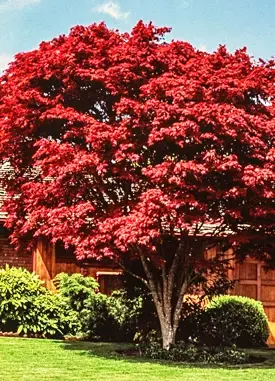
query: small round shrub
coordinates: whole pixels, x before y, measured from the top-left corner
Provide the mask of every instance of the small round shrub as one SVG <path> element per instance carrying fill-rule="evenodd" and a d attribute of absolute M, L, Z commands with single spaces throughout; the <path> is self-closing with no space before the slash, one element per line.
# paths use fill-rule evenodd
<path fill-rule="evenodd" d="M 195 316 L 189 318 L 189 327 L 184 327 L 193 332 L 189 336 L 199 343 L 217 346 L 228 346 L 235 345 L 239 347 L 257 347 L 264 346 L 269 335 L 268 321 L 261 302 L 246 297 L 225 295 L 213 298 L 203 311 Z M 192 327 L 190 327 L 190 321 Z"/>
<path fill-rule="evenodd" d="M 69 306 L 65 299 L 59 295 L 55 295 L 44 287 L 42 282 L 37 275 L 31 273 L 25 269 L 6 266 L 0 270 L 0 330 L 7 332 L 16 332 L 20 334 L 25 334 L 29 336 L 44 337 L 60 337 L 65 334 L 77 332 L 78 326 L 77 315 Z"/>

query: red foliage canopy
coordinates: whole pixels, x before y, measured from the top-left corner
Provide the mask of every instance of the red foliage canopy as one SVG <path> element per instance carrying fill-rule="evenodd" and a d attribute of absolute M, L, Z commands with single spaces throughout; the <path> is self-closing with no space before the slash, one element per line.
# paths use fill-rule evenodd
<path fill-rule="evenodd" d="M 21 238 L 31 241 L 41 235 L 75 246 L 77 258 L 111 256 L 142 251 L 149 257 L 160 258 L 159 248 L 165 236 L 201 235 L 227 236 L 243 242 L 249 237 L 249 247 L 270 254 L 274 253 L 275 201 L 275 116 L 274 99 L 275 62 L 254 62 L 242 48 L 231 55 L 223 45 L 211 54 L 196 50 L 190 44 L 180 41 L 164 42 L 163 35 L 170 30 L 139 22 L 130 34 L 109 30 L 104 24 L 74 27 L 68 36 L 61 36 L 49 42 L 43 42 L 37 50 L 19 54 L 0 80 L 0 159 L 10 163 L 14 171 L 6 177 L 7 188 L 10 198 L 6 204 L 9 215 L 7 225 L 13 229 L 13 241 L 18 244 Z"/>

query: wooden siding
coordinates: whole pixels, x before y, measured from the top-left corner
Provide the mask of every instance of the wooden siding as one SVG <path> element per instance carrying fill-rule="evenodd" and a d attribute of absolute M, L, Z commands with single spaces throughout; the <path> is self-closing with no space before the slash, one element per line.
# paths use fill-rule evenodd
<path fill-rule="evenodd" d="M 41 279 L 45 281 L 45 286 L 53 291 L 55 290 L 53 282 L 54 277 L 59 273 L 64 272 L 69 274 L 80 273 L 84 275 L 93 277 L 98 280 L 100 287 L 100 291 L 109 295 L 114 290 L 121 286 L 118 275 L 119 271 L 109 264 L 107 265 L 99 263 L 101 262 L 86 263 L 82 264 L 77 262 L 71 250 L 65 250 L 59 245 L 54 246 L 41 238 L 38 243 L 37 247 L 33 254 L 33 270 L 39 275 Z"/>
<path fill-rule="evenodd" d="M 40 239 L 35 250 L 33 252 L 33 271 L 35 271 L 45 283 L 46 287 L 52 290 L 56 289 L 53 284 L 53 279 L 55 275 L 55 267 L 56 263 L 55 258 L 55 246 L 44 239 Z"/>
<path fill-rule="evenodd" d="M 231 261 L 231 268 L 228 273 L 229 278 L 236 281 L 236 285 L 230 294 L 245 296 L 261 301 L 268 318 L 270 334 L 266 344 L 275 345 L 275 270 L 266 270 L 263 263 L 252 259 L 247 259 L 245 262 L 237 264 Z M 215 256 L 215 249 L 211 249 L 211 253 L 205 253 L 208 258 Z M 230 251 L 229 250 L 228 255 L 230 259 Z"/>
<path fill-rule="evenodd" d="M 270 270 L 266 271 L 263 264 L 255 260 L 247 260 L 243 263 L 235 265 L 234 277 L 237 281 L 236 287 L 233 292 L 234 294 L 239 295 L 245 296 L 253 298 L 262 302 L 266 313 L 270 322 L 275 322 L 275 270 Z"/>
<path fill-rule="evenodd" d="M 233 294 L 245 296 L 261 301 L 267 314 L 269 321 L 275 323 L 275 270 L 266 271 L 261 263 L 255 260 L 246 260 L 244 263 L 238 264 L 231 262 L 231 268 L 228 274 L 230 278 L 236 280 L 236 285 L 232 293 Z M 57 247 L 55 254 L 55 263 L 52 272 L 52 277 L 61 272 L 65 272 L 71 274 L 76 273 L 80 273 L 91 276 L 99 280 L 101 291 L 108 293 L 120 285 L 118 277 L 114 275 L 114 271 L 118 271 L 111 264 L 103 265 L 99 262 L 89 263 L 82 265 L 76 262 L 73 253 L 69 251 L 66 253 L 61 247 Z M 215 248 L 206 253 L 207 258 L 213 258 L 216 254 L 216 249 Z M 229 251 L 227 255 L 229 259 L 232 253 Z M 113 273 L 113 278 L 111 281 L 111 276 Z"/>
<path fill-rule="evenodd" d="M 93 266 L 88 266 L 82 267 L 76 263 L 72 263 L 60 262 L 56 263 L 55 270 L 55 276 L 59 273 L 64 272 L 69 274 L 80 273 L 84 275 L 94 277 L 98 281 L 101 293 L 109 294 L 113 291 L 117 289 L 121 288 L 122 284 L 119 275 L 120 271 L 116 269 L 108 267 L 100 266 L 101 265 Z"/>
<path fill-rule="evenodd" d="M 38 244 L 32 255 L 29 253 L 17 253 L 10 244 L 7 234 L 4 232 L 0 237 L 0 267 L 8 264 L 11 266 L 23 267 L 40 275 L 41 279 L 45 281 L 45 285 L 49 288 L 53 289 L 52 279 L 59 273 L 64 272 L 71 274 L 76 273 L 80 273 L 91 276 L 99 280 L 102 291 L 110 292 L 109 290 L 119 284 L 118 278 L 113 272 L 118 270 L 110 264 L 103 264 L 98 262 L 82 264 L 76 262 L 74 255 L 70 251 L 66 252 L 59 247 L 55 250 L 54 246 L 46 241 L 41 239 Z M 243 263 L 239 264 L 235 264 L 229 272 L 229 277 L 237 281 L 236 285 L 232 293 L 253 298 L 262 302 L 270 322 L 275 322 L 275 270 L 266 271 L 263 264 L 255 260 L 247 260 Z M 210 258 L 215 255 L 215 249 L 211 249 L 206 255 Z M 112 274 L 114 277 L 113 282 L 109 279 Z"/>
<path fill-rule="evenodd" d="M 65 272 L 71 274 L 76 273 L 80 273 L 94 277 L 100 282 L 100 290 L 105 293 L 109 293 L 116 288 L 120 287 L 119 277 L 116 268 L 110 264 L 103 264 L 98 262 L 94 262 L 82 264 L 76 262 L 73 253 L 63 251 L 59 248 L 55 249 L 53 245 L 41 239 L 38 244 L 32 255 L 29 253 L 18 254 L 12 247 L 6 234 L 0 234 L 0 267 L 8 264 L 11 266 L 24 267 L 31 271 L 35 271 L 45 283 L 48 288 L 54 290 L 54 286 L 52 281 L 57 274 L 61 272 Z M 270 323 L 270 328 L 272 332 L 269 342 L 275 343 L 275 270 L 270 270 L 266 271 L 263 264 L 255 260 L 250 259 L 240 264 L 232 264 L 232 268 L 228 274 L 230 278 L 236 280 L 236 285 L 231 294 L 246 296 L 253 298 L 262 302 Z M 217 249 L 212 249 L 206 254 L 208 258 L 214 257 Z"/>

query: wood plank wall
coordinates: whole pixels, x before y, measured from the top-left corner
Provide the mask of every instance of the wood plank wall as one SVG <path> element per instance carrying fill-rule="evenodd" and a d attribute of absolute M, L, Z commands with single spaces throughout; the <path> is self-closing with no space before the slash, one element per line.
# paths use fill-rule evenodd
<path fill-rule="evenodd" d="M 40 278 L 45 281 L 45 286 L 54 291 L 55 289 L 53 282 L 53 280 L 57 274 L 64 272 L 70 274 L 79 273 L 93 277 L 98 280 L 100 287 L 100 291 L 107 294 L 120 287 L 119 283 L 118 270 L 112 266 L 106 266 L 98 264 L 82 266 L 75 261 L 75 257 L 69 251 L 67 257 L 64 252 L 59 246 L 56 247 L 45 240 L 40 239 L 36 249 L 33 253 L 33 271 L 40 275 Z"/>
<path fill-rule="evenodd" d="M 262 302 L 270 322 L 275 322 L 275 270 L 266 271 L 261 263 L 254 260 L 247 260 L 241 264 L 235 264 L 229 274 L 230 278 L 238 281 L 232 293 L 236 295 L 240 295 L 253 298 Z M 98 264 L 91 266 L 82 267 L 74 261 L 73 257 L 64 258 L 64 255 L 57 258 L 55 248 L 50 244 L 44 240 L 40 240 L 33 256 L 33 270 L 38 273 L 45 282 L 46 287 L 53 289 L 54 287 L 52 281 L 56 274 L 63 272 L 71 274 L 76 273 L 82 273 L 97 278 L 97 274 L 101 273 L 107 275 L 108 272 L 111 273 L 116 269 Z M 211 249 L 211 251 L 206 254 L 209 258 L 215 255 L 215 249 Z M 102 286 L 104 289 L 104 283 L 108 284 L 107 279 L 105 283 L 102 275 Z M 101 289 L 103 292 L 108 290 Z"/>
<path fill-rule="evenodd" d="M 55 256 L 55 246 L 49 242 L 45 239 L 40 239 L 35 250 L 33 252 L 33 271 L 35 271 L 45 283 L 45 285 L 48 289 L 55 290 L 54 286 L 53 281 L 55 274 L 55 267 L 56 263 Z"/>
<path fill-rule="evenodd" d="M 266 271 L 263 264 L 255 260 L 246 260 L 244 263 L 235 265 L 234 279 L 237 279 L 237 284 L 234 290 L 234 294 L 239 295 L 245 296 L 253 298 L 262 302 L 266 313 L 270 322 L 275 322 L 275 270 L 270 270 Z"/>

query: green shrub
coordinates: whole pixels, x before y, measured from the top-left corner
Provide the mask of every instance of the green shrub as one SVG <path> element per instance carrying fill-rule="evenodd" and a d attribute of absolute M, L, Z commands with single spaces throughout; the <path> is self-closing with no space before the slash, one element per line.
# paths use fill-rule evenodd
<path fill-rule="evenodd" d="M 142 297 L 129 298 L 125 290 L 120 290 L 113 292 L 111 296 L 107 296 L 98 292 L 99 286 L 93 277 L 85 277 L 80 274 L 70 275 L 63 273 L 57 275 L 54 282 L 59 292 L 62 296 L 67 298 L 70 306 L 78 315 L 80 326 L 80 332 L 86 339 L 109 341 L 132 341 L 135 334 L 138 329 L 138 318 L 142 310 Z"/>
<path fill-rule="evenodd" d="M 239 347 L 255 347 L 264 346 L 269 334 L 268 321 L 261 302 L 246 297 L 225 295 L 223 296 L 215 297 L 206 307 L 205 309 L 188 317 L 183 323 L 181 328 L 181 332 L 186 334 L 180 336 L 186 340 L 188 338 L 195 342 L 210 345 L 227 346 L 236 345 Z"/>
<path fill-rule="evenodd" d="M 84 308 L 84 304 L 91 294 L 93 294 L 99 289 L 99 285 L 94 278 L 90 277 L 84 277 L 83 275 L 76 273 L 72 275 L 63 272 L 57 275 L 54 280 L 54 284 L 58 292 L 63 296 L 67 298 L 71 307 L 76 311 L 80 311 Z"/>
<path fill-rule="evenodd" d="M 126 299 L 125 301 L 119 291 L 116 291 L 116 295 L 108 296 L 100 293 L 92 294 L 85 300 L 83 309 L 79 315 L 83 334 L 86 337 L 93 340 L 108 341 L 131 341 L 133 336 L 131 324 L 131 312 Z"/>
<path fill-rule="evenodd" d="M 248 354 L 243 351 L 239 350 L 235 348 L 210 348 L 205 346 L 201 347 L 192 345 L 187 345 L 181 342 L 173 346 L 168 350 L 162 348 L 160 344 L 155 342 L 149 343 L 144 343 L 138 346 L 141 355 L 145 357 L 156 359 L 169 360 L 171 361 L 197 363 L 195 362 L 204 363 L 213 363 L 220 364 L 218 363 L 235 364 L 242 364 L 249 363 L 250 359 Z"/>
<path fill-rule="evenodd" d="M 108 341 L 113 324 L 110 318 L 107 303 L 107 296 L 97 292 L 99 288 L 99 285 L 93 277 L 85 277 L 80 274 L 75 274 L 71 275 L 64 273 L 59 273 L 54 280 L 54 283 L 60 295 L 66 299 L 70 307 L 77 315 L 79 323 L 79 334 L 87 339 Z"/>
<path fill-rule="evenodd" d="M 78 325 L 77 316 L 69 307 L 65 299 L 59 295 L 55 295 L 44 287 L 42 282 L 37 275 L 24 269 L 6 266 L 4 269 L 0 269 L 0 330 L 8 332 L 16 332 L 30 336 L 45 337 L 53 337 L 62 336 L 68 333 L 74 333 L 77 329 Z"/>
<path fill-rule="evenodd" d="M 147 343 L 156 343 L 161 344 L 162 342 L 162 338 L 161 331 L 158 329 L 153 329 L 149 331 L 138 330 L 135 335 L 134 340 L 134 342 L 138 344 L 139 345 L 143 345 L 143 344 L 147 345 Z"/>
<path fill-rule="evenodd" d="M 154 335 L 160 335 L 160 327 L 155 306 L 153 301 L 151 292 L 149 290 L 142 282 L 126 272 L 122 275 L 123 287 L 123 294 L 125 299 L 133 303 L 134 308 L 133 309 L 131 323 L 132 330 L 131 337 L 136 342 L 141 342 L 147 339 L 148 335 L 150 337 L 153 330 Z M 143 276 L 143 270 L 139 262 L 134 261 L 132 264 L 128 263 L 127 265 L 133 272 Z"/>
<path fill-rule="evenodd" d="M 20 326 L 18 328 L 18 332 L 23 332 L 29 334 L 33 333 L 38 336 L 47 337 L 62 337 L 67 334 L 75 334 L 79 328 L 79 325 L 76 313 L 71 309 L 70 309 L 66 300 L 58 295 L 54 295 L 49 291 L 34 298 L 28 312 L 26 311 L 22 317 Z"/>
<path fill-rule="evenodd" d="M 116 326 L 117 332 L 117 336 L 116 340 L 123 341 L 133 341 L 137 333 L 140 329 L 140 322 L 143 315 L 144 309 L 144 300 L 141 296 L 137 296 L 133 298 L 129 298 L 125 290 L 118 290 L 113 292 L 111 296 L 107 299 L 108 309 L 110 315 L 114 321 Z"/>
<path fill-rule="evenodd" d="M 91 340 L 104 341 L 112 341 L 112 332 L 115 332 L 116 330 L 113 319 L 111 318 L 108 310 L 107 299 L 108 298 L 106 295 L 99 293 L 96 294 L 92 292 L 84 302 L 84 307 L 79 313 L 79 320 L 81 324 L 81 331 L 84 337 Z"/>

